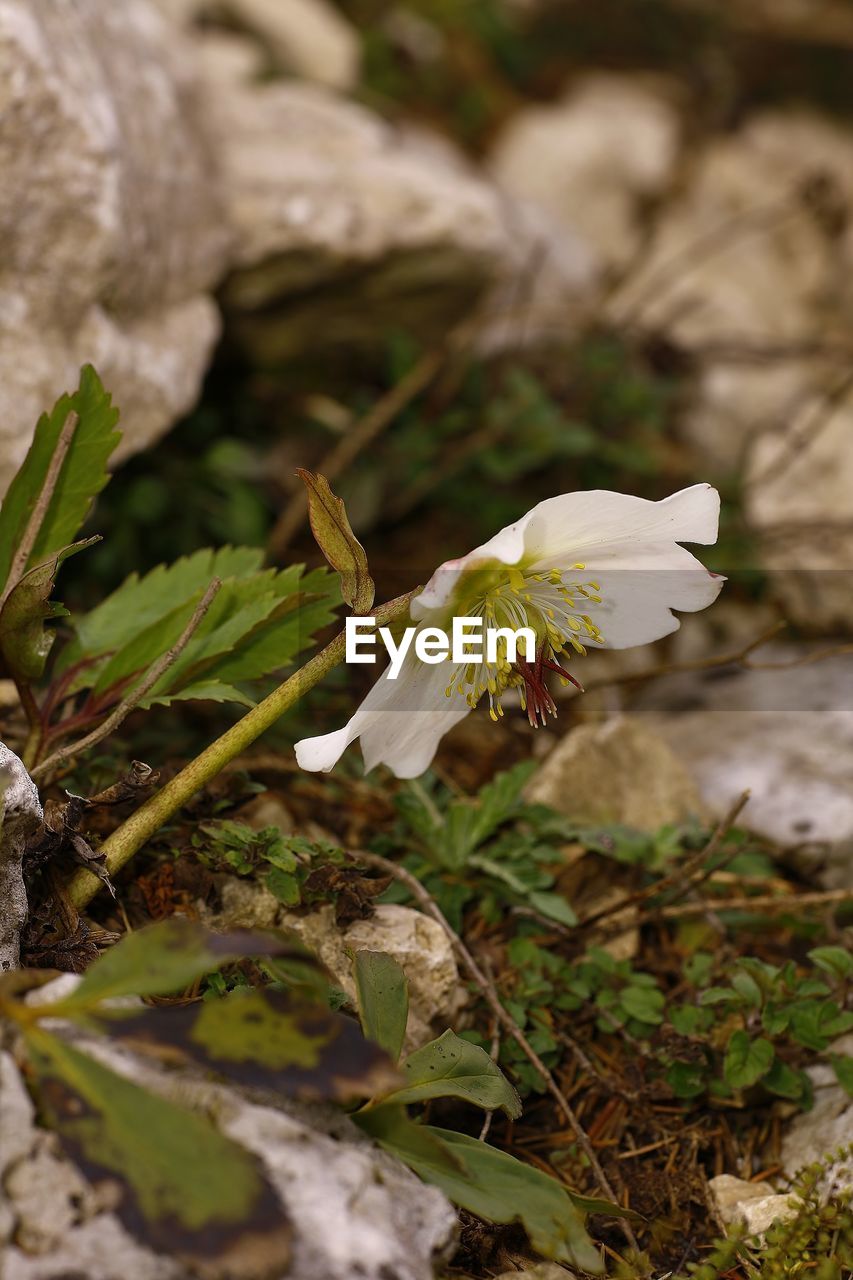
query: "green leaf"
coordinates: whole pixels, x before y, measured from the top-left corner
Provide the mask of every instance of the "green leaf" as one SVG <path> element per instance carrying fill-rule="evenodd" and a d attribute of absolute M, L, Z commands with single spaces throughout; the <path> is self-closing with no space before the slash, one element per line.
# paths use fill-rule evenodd
<path fill-rule="evenodd" d="M 731 985 L 748 1007 L 756 1009 L 761 1008 L 762 998 L 761 989 L 753 977 L 748 972 L 740 971 L 734 974 L 731 980 Z"/>
<path fill-rule="evenodd" d="M 404 971 L 394 958 L 381 951 L 360 950 L 355 955 L 354 972 L 361 1025 L 365 1035 L 386 1050 L 394 1062 L 398 1060 L 404 1040 L 408 1016 L 408 987 Z"/>
<path fill-rule="evenodd" d="M 215 576 L 224 581 L 258 572 L 264 555 L 260 549 L 224 547 L 216 551 L 204 549 L 188 557 L 183 557 L 169 566 L 160 565 L 141 578 L 134 572 L 114 592 L 88 613 L 72 618 L 77 639 L 63 651 L 58 666 L 62 672 L 83 658 L 97 658 L 120 650 L 138 635 L 143 633 L 178 609 L 185 609 L 190 600 L 197 601 Z M 161 647 L 159 641 L 151 645 L 147 661 L 151 661 L 168 648 L 168 643 Z M 193 610 L 189 607 L 184 616 L 187 621 Z M 177 638 L 181 631 L 179 626 L 172 637 Z M 147 659 L 143 655 L 138 665 L 144 665 Z M 86 683 L 93 683 L 89 673 Z"/>
<path fill-rule="evenodd" d="M 853 1096 L 853 1057 L 846 1055 L 830 1054 L 830 1061 L 839 1082 L 844 1089 L 849 1095 Z"/>
<path fill-rule="evenodd" d="M 794 1070 L 777 1057 L 774 1061 L 770 1069 L 762 1078 L 762 1084 L 765 1089 L 777 1095 L 797 1102 L 803 1098 L 806 1088 L 807 1079 L 803 1073 Z"/>
<path fill-rule="evenodd" d="M 205 1116 L 189 1112 L 144 1090 L 41 1029 L 29 1028 L 25 1033 L 42 1112 L 70 1156 L 91 1183 L 109 1188 L 109 1204 L 127 1229 L 148 1247 L 181 1259 L 195 1272 L 195 1266 L 228 1260 L 230 1274 L 249 1274 L 242 1269 L 256 1250 L 278 1274 L 288 1270 L 290 1233 L 284 1213 L 256 1158 L 219 1132 Z"/>
<path fill-rule="evenodd" d="M 683 1062 L 679 1061 L 671 1064 L 666 1073 L 666 1079 L 676 1097 L 684 1099 L 694 1098 L 705 1092 L 707 1085 L 707 1068 L 702 1062 Z"/>
<path fill-rule="evenodd" d="M 578 922 L 578 917 L 569 903 L 560 893 L 548 891 L 532 891 L 527 896 L 530 905 L 541 914 L 569 927 L 574 927 Z"/>
<path fill-rule="evenodd" d="M 485 1050 L 455 1035 L 451 1029 L 413 1053 L 402 1063 L 407 1083 L 393 1094 L 391 1100 L 406 1105 L 438 1097 L 456 1097 L 487 1110 L 503 1110 L 510 1119 L 518 1118 L 522 1110 L 519 1096 L 497 1065 Z"/>
<path fill-rule="evenodd" d="M 623 1011 L 631 1017 L 643 1023 L 654 1025 L 660 1025 L 664 1019 L 664 994 L 656 988 L 639 986 L 628 986 L 620 993 L 619 1002 Z"/>
<path fill-rule="evenodd" d="M 119 416 L 93 368 L 87 364 L 81 371 L 78 390 L 72 395 L 63 395 L 49 414 L 43 415 L 36 427 L 33 442 L 22 465 L 11 483 L 0 510 L 0 582 L 6 583 L 14 556 L 42 490 L 59 437 L 70 413 L 75 411 L 79 420 L 27 564 L 36 564 L 71 543 L 88 514 L 93 498 L 108 482 L 106 463 L 121 437 L 114 429 Z"/>
<path fill-rule="evenodd" d="M 430 1126 L 417 1125 L 407 1120 L 402 1110 L 386 1103 L 354 1117 L 381 1145 L 409 1165 L 425 1181 L 442 1189 L 456 1204 L 485 1219 L 499 1223 L 521 1222 L 536 1252 L 594 1274 L 602 1274 L 602 1260 L 585 1229 L 583 1218 L 565 1187 L 554 1178 L 485 1143 L 459 1133 Z"/>
<path fill-rule="evenodd" d="M 747 1088 L 758 1082 L 770 1069 L 774 1061 L 775 1051 L 771 1042 L 763 1038 L 751 1039 L 746 1031 L 738 1030 L 730 1037 L 726 1051 L 723 1068 L 724 1078 L 728 1084 L 737 1089 Z"/>
<path fill-rule="evenodd" d="M 853 976 L 853 954 L 845 948 L 837 946 L 825 946 L 812 949 L 807 953 L 810 960 L 819 968 L 838 978 L 845 978 Z"/>
<path fill-rule="evenodd" d="M 92 964 L 76 989 L 52 1008 L 61 1008 L 70 1015 L 77 1011 L 91 1010 L 103 1000 L 126 995 L 150 996 L 171 994 L 184 989 L 198 978 L 228 962 L 250 956 L 304 958 L 308 955 L 295 938 L 271 931 L 243 931 L 215 934 L 186 919 L 172 918 L 129 934 Z"/>
<path fill-rule="evenodd" d="M 181 636 L 210 581 L 217 576 L 223 585 L 183 652 L 140 705 L 168 704 L 177 699 L 208 698 L 253 704 L 237 686 L 243 681 L 259 678 L 290 663 L 299 651 L 312 642 L 314 632 L 333 619 L 332 578 L 324 569 L 302 576 L 302 566 L 295 565 L 281 572 L 260 569 L 261 552 L 253 548 L 225 548 L 218 552 L 203 551 L 168 568 L 161 566 L 139 581 L 134 575 L 92 613 L 74 621 L 78 637 L 66 647 L 57 666 L 57 674 L 79 665 L 70 687 L 71 693 L 92 686 L 98 694 L 114 688 L 146 669 Z"/>
<path fill-rule="evenodd" d="M 214 999 L 189 1004 L 154 1007 L 130 1012 L 109 1009 L 99 1021 L 99 1029 L 140 1051 L 212 1071 L 242 1085 L 272 1091 L 304 1101 L 347 1101 L 387 1091 L 399 1083 L 399 1073 L 381 1047 L 364 1038 L 355 1020 L 292 992 L 241 988 Z"/>
<path fill-rule="evenodd" d="M 323 476 L 298 467 L 297 473 L 307 488 L 310 524 L 315 540 L 328 563 L 339 575 L 342 597 L 355 614 L 364 615 L 369 612 L 375 598 L 375 586 L 370 574 L 366 553 L 351 528 L 343 501 L 332 492 L 328 480 Z"/>
<path fill-rule="evenodd" d="M 273 867 L 267 874 L 264 881 L 267 889 L 281 902 L 287 906 L 295 906 L 301 903 L 301 891 L 299 883 L 293 874 L 278 867 Z"/>
<path fill-rule="evenodd" d="M 440 836 L 440 842 L 434 851 L 442 863 L 452 869 L 458 869 L 464 866 L 469 856 L 520 809 L 522 789 L 536 766 L 533 762 L 525 761 L 499 774 L 487 785 L 482 788 L 474 802 L 464 799 L 454 801 L 449 808 Z"/>
<path fill-rule="evenodd" d="M 99 538 L 90 538 L 64 548 L 24 574 L 12 590 L 0 612 L 0 648 L 4 668 L 13 679 L 29 682 L 39 679 L 43 674 L 48 655 L 55 639 L 55 631 L 45 629 L 44 622 L 67 614 L 62 605 L 50 599 L 59 567 L 64 560 L 95 542 Z"/>

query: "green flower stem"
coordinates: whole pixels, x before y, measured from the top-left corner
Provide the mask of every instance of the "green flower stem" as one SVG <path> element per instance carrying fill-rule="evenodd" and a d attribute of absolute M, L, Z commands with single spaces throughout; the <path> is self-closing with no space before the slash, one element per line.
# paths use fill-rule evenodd
<path fill-rule="evenodd" d="M 330 643 L 201 753 L 116 829 L 101 846 L 100 853 L 106 857 L 106 871 L 113 877 L 174 814 L 225 767 L 252 744 L 304 695 L 345 659 L 345 633 L 341 632 Z M 76 909 L 83 909 L 104 885 L 93 873 L 83 868 L 77 871 L 70 881 L 67 890 L 68 899 Z M 373 610 L 377 626 L 384 625 L 405 615 L 416 589 Z"/>

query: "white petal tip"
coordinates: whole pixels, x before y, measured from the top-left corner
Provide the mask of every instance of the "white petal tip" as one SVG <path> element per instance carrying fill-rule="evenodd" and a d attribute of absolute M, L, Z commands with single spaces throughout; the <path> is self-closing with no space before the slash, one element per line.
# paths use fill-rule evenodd
<path fill-rule="evenodd" d="M 312 772 L 320 771 L 327 772 L 331 770 L 340 758 L 349 743 L 347 727 L 328 734 L 301 740 L 295 744 L 295 752 L 298 764 L 301 769 Z"/>

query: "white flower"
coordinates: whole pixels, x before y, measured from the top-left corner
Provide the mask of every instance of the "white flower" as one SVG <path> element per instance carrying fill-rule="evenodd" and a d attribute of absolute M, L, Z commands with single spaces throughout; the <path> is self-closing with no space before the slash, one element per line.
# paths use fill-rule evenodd
<path fill-rule="evenodd" d="M 441 565 L 411 604 L 411 619 L 419 625 L 448 628 L 454 616 L 483 617 L 486 626 L 533 627 L 539 644 L 536 663 L 470 663 L 454 667 L 450 659 L 435 665 L 422 664 L 411 645 L 397 680 L 381 676 L 347 725 L 335 732 L 296 743 L 298 764 L 306 770 L 330 770 L 350 743 L 360 737 L 366 770 L 384 762 L 400 778 L 416 777 L 428 768 L 442 736 L 487 695 L 492 718 L 502 715 L 501 697 L 508 688 L 516 688 L 532 725 L 557 711 L 543 678 L 549 669 L 578 684 L 565 668 L 567 659 L 592 647 L 619 649 L 649 643 L 677 629 L 680 623 L 671 610 L 698 611 L 714 602 L 725 579 L 708 571 L 680 542 L 711 544 L 717 539 L 720 497 L 709 484 L 697 484 L 658 502 L 607 491 L 576 492 L 546 500 L 468 555 Z"/>

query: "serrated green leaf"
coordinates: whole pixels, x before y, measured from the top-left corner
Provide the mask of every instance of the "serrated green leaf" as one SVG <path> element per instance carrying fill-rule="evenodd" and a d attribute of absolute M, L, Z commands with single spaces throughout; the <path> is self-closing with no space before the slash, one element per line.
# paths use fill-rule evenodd
<path fill-rule="evenodd" d="M 305 1101 L 345 1101 L 368 1097 L 396 1086 L 400 1075 L 384 1050 L 363 1036 L 355 1021 L 319 1003 L 271 989 L 238 989 L 220 998 L 189 1004 L 145 1008 L 135 1012 L 111 1012 L 100 1020 L 100 1030 L 138 1050 L 214 1072 L 244 1086 L 269 1090 Z"/>
<path fill-rule="evenodd" d="M 171 703 L 176 697 L 236 701 L 253 705 L 237 683 L 261 677 L 288 664 L 333 617 L 328 589 L 334 586 L 333 576 L 322 570 L 303 577 L 300 565 L 281 571 L 259 569 L 261 553 L 255 549 L 226 548 L 216 553 L 205 551 L 167 568 L 161 566 L 141 580 L 131 578 L 91 614 L 75 621 L 78 637 L 62 654 L 56 670 L 86 661 L 70 685 L 70 692 L 92 686 L 98 694 L 120 687 L 146 669 L 180 638 L 212 577 L 219 577 L 223 585 L 183 652 L 139 706 Z M 128 619 L 136 619 L 137 625 L 129 628 Z"/>
<path fill-rule="evenodd" d="M 211 667 L 208 674 L 228 683 L 256 679 L 290 665 L 296 656 L 311 644 L 316 633 L 334 620 L 336 607 L 340 604 L 340 596 L 335 577 L 323 568 L 299 577 L 300 565 L 284 571 L 292 581 L 285 589 L 282 581 L 282 598 L 267 619 L 240 641 L 239 651 L 224 656 Z"/>
<path fill-rule="evenodd" d="M 88 613 L 74 616 L 75 640 L 64 649 L 57 665 L 59 671 L 65 671 L 83 658 L 100 658 L 120 650 L 136 637 L 193 600 L 197 601 L 215 576 L 223 581 L 257 572 L 263 561 L 263 552 L 257 548 L 235 548 L 227 546 L 215 551 L 205 549 L 179 560 L 168 566 L 160 565 L 141 578 L 135 573 L 130 575 L 119 588 Z M 86 687 L 92 683 L 95 675 L 89 670 L 83 683 L 75 683 L 75 688 Z M 164 647 L 154 646 L 154 658 L 168 647 L 167 643 Z M 188 619 L 192 611 L 189 607 L 184 616 Z"/>
<path fill-rule="evenodd" d="M 25 1033 L 42 1112 L 70 1156 L 93 1185 L 110 1184 L 110 1205 L 126 1228 L 151 1248 L 192 1263 L 227 1262 L 230 1274 L 243 1274 L 239 1256 L 259 1252 L 278 1274 L 288 1270 L 290 1234 L 284 1212 L 255 1157 L 219 1132 L 206 1117 L 183 1109 L 152 1094 L 42 1030 L 30 1027 Z"/>
<path fill-rule="evenodd" d="M 601 1255 L 588 1236 L 581 1212 L 576 1208 L 566 1188 L 554 1178 L 485 1143 L 463 1134 L 431 1126 L 414 1125 L 400 1108 L 385 1104 L 359 1113 L 354 1117 L 381 1145 L 407 1163 L 423 1180 L 442 1189 L 456 1204 L 490 1221 L 501 1223 L 521 1222 L 535 1250 L 545 1256 L 594 1274 L 603 1273 Z"/>
<path fill-rule="evenodd" d="M 407 1083 L 392 1095 L 392 1101 L 406 1105 L 438 1097 L 456 1097 L 487 1110 L 502 1110 L 511 1120 L 519 1117 L 522 1110 L 520 1098 L 501 1070 L 485 1050 L 455 1035 L 451 1029 L 440 1037 L 412 1053 L 402 1064 Z"/>
<path fill-rule="evenodd" d="M 287 906 L 298 906 L 301 901 L 301 892 L 299 883 L 293 874 L 278 867 L 273 867 L 267 874 L 264 882 L 268 890 L 281 902 Z"/>
<path fill-rule="evenodd" d="M 775 1056 L 775 1049 L 771 1042 L 762 1038 L 752 1039 L 746 1031 L 738 1030 L 733 1033 L 729 1040 L 724 1060 L 723 1071 L 725 1081 L 734 1088 L 739 1089 L 751 1087 L 767 1074 L 773 1063 Z"/>
<path fill-rule="evenodd" d="M 218 935 L 189 920 L 173 918 L 129 934 L 92 964 L 79 985 L 55 1006 L 69 1016 L 94 1009 L 102 1000 L 129 995 L 147 996 L 171 994 L 184 989 L 198 978 L 228 962 L 250 956 L 306 958 L 308 954 L 295 938 L 276 931 L 237 931 Z"/>
<path fill-rule="evenodd" d="M 217 680 L 205 680 L 188 686 L 178 691 L 144 697 L 138 704 L 141 709 L 146 709 L 154 705 L 168 706 L 175 702 L 181 701 L 204 700 L 218 702 L 233 702 L 248 708 L 254 707 L 257 703 L 242 691 L 232 686 Z"/>
<path fill-rule="evenodd" d="M 15 552 L 42 490 L 59 437 L 70 413 L 75 411 L 79 420 L 28 561 L 29 565 L 37 564 L 72 542 L 88 513 L 94 496 L 109 482 L 105 464 L 120 439 L 120 433 L 114 430 L 119 415 L 93 368 L 87 364 L 81 371 L 78 389 L 71 395 L 62 396 L 49 414 L 44 414 L 37 424 L 32 444 L 21 467 L 12 481 L 0 510 L 0 583 L 6 583 Z"/>
<path fill-rule="evenodd" d="M 404 971 L 394 958 L 382 951 L 359 950 L 354 958 L 354 974 L 361 1025 L 365 1035 L 383 1048 L 394 1062 L 398 1060 L 404 1040 L 408 1016 L 408 987 Z"/>
<path fill-rule="evenodd" d="M 39 679 L 43 673 L 48 655 L 55 639 L 55 631 L 45 629 L 44 622 L 66 615 L 67 611 L 59 602 L 50 600 L 59 567 L 64 560 L 98 540 L 90 537 L 51 555 L 42 563 L 26 572 L 8 596 L 0 612 L 0 648 L 4 668 L 12 678 L 28 682 Z"/>
<path fill-rule="evenodd" d="M 748 972 L 738 971 L 732 976 L 731 985 L 741 998 L 749 1007 L 757 1009 L 761 1007 L 762 999 L 761 989 L 753 977 Z"/>

